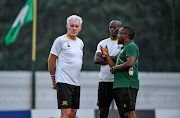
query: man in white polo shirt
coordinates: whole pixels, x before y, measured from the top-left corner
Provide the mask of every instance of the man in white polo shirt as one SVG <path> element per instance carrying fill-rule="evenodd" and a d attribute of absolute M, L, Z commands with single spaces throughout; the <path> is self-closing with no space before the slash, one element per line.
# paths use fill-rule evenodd
<path fill-rule="evenodd" d="M 58 109 L 61 109 L 61 117 L 59 118 L 74 118 L 76 114 L 77 109 L 79 109 L 80 91 L 80 84 L 79 77 L 82 66 L 83 50 L 84 45 L 83 41 L 79 38 L 77 36 L 80 31 L 81 31 L 82 25 L 82 18 L 76 15 L 73 15 L 67 18 L 67 26 L 66 24 L 67 30 L 67 34 L 65 34 L 56 38 L 53 44 L 49 55 L 48 64 L 48 69 L 51 75 L 53 85 L 52 89 L 57 89 Z"/>
<path fill-rule="evenodd" d="M 116 20 L 112 20 L 109 24 L 109 26 L 110 38 L 105 39 L 100 42 L 97 47 L 97 49 L 95 55 L 95 59 L 94 57 L 95 64 L 100 64 L 101 66 L 99 77 L 100 79 L 98 89 L 98 97 L 97 106 L 99 106 L 99 114 L 100 118 L 107 118 L 109 113 L 109 108 L 111 104 L 111 103 L 114 98 L 115 97 L 113 88 L 114 76 L 110 71 L 110 66 L 109 66 L 107 61 L 104 55 L 102 54 L 100 46 L 104 47 L 104 48 L 108 47 L 109 51 L 109 54 L 111 58 L 115 63 L 116 61 L 116 59 L 123 45 L 118 45 L 118 41 L 117 36 L 119 30 L 122 26 L 122 25 L 121 21 Z"/>

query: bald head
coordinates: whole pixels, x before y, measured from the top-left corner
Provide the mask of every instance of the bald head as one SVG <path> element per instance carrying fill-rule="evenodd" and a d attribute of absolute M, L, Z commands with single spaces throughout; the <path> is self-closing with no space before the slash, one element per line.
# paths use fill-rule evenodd
<path fill-rule="evenodd" d="M 109 23 L 112 24 L 112 23 L 121 28 L 122 26 L 122 22 L 117 20 L 113 20 Z"/>
<path fill-rule="evenodd" d="M 122 26 L 122 22 L 117 20 L 112 20 L 109 24 L 109 29 L 111 37 L 111 39 L 116 40 L 117 39 L 117 35 L 119 30 Z"/>

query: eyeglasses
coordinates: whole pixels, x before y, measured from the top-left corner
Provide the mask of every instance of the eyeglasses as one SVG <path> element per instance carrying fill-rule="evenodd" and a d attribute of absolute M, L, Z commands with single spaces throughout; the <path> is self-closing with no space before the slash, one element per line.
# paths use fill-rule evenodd
<path fill-rule="evenodd" d="M 127 33 L 122 33 L 120 32 L 116 35 L 125 34 Z"/>

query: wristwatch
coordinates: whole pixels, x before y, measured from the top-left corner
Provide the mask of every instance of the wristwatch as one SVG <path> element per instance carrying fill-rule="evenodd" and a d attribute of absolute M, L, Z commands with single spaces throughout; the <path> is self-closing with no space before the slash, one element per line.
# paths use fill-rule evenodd
<path fill-rule="evenodd" d="M 117 71 L 113 68 L 116 66 L 114 66 L 110 68 L 113 70 L 111 71 L 115 72 Z"/>
<path fill-rule="evenodd" d="M 104 55 L 102 55 L 102 57 L 105 61 L 106 60 L 106 56 Z"/>

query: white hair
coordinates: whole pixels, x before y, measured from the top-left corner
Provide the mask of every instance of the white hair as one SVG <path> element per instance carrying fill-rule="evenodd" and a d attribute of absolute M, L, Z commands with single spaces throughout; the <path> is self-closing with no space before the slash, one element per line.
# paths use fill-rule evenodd
<path fill-rule="evenodd" d="M 67 20 L 67 25 L 71 24 L 70 23 L 70 21 L 73 21 L 71 20 L 75 21 L 79 20 L 80 24 L 81 28 L 82 27 L 82 23 L 83 21 L 81 17 L 76 15 L 72 15 L 68 17 Z"/>

